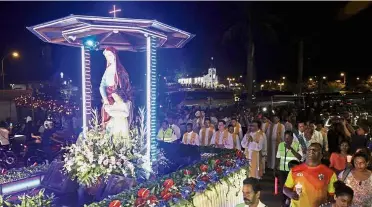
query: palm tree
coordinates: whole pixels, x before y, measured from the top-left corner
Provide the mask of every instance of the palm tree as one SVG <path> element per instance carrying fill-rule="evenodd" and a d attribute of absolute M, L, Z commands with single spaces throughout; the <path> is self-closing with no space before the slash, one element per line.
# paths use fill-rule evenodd
<path fill-rule="evenodd" d="M 254 7 L 255 5 L 251 3 L 246 4 L 248 5 L 241 7 L 241 21 L 237 22 L 226 30 L 223 37 L 224 42 L 234 39 L 240 39 L 242 44 L 244 47 L 246 54 L 247 65 L 246 66 L 247 77 L 246 84 L 248 95 L 248 102 L 252 101 L 253 89 L 253 82 L 255 74 L 254 68 L 255 52 L 255 48 L 258 43 L 258 37 L 264 37 L 271 42 L 275 41 L 277 38 L 277 34 L 274 25 L 280 23 L 279 19 L 273 15 L 266 14 Z"/>

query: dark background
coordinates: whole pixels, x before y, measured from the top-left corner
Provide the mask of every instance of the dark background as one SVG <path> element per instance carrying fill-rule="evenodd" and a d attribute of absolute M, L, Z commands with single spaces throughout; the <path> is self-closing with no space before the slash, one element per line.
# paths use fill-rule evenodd
<path fill-rule="evenodd" d="M 282 74 L 295 82 L 297 71 L 297 43 L 299 38 L 305 38 L 305 49 L 304 76 L 311 75 L 326 75 L 331 79 L 339 78 L 339 72 L 344 71 L 350 76 L 365 76 L 370 75 L 372 66 L 370 59 L 372 42 L 370 25 L 372 21 L 371 8 L 365 10 L 356 15 L 345 20 L 339 18 L 340 9 L 345 6 L 346 2 L 277 2 L 149 2 L 0 2 L 0 54 L 3 55 L 13 50 L 20 51 L 21 60 L 6 59 L 5 63 L 6 81 L 45 80 L 62 71 L 74 81 L 80 82 L 80 49 L 44 43 L 25 28 L 31 26 L 73 14 L 80 15 L 109 16 L 108 11 L 112 9 L 113 3 L 122 10 L 117 17 L 133 18 L 154 19 L 197 35 L 182 49 L 158 50 L 158 69 L 161 74 L 184 66 L 190 75 L 199 75 L 207 70 L 210 63 L 210 57 L 214 57 L 218 76 L 245 75 L 246 59 L 246 54 L 239 38 L 226 41 L 224 34 L 231 26 L 240 22 L 247 22 L 247 15 L 246 8 L 251 6 L 254 15 L 274 15 L 278 22 L 272 26 L 276 36 L 273 40 L 258 32 L 255 34 L 256 48 L 256 58 L 257 78 L 261 80 L 269 78 L 278 79 Z M 134 84 L 138 84 L 144 78 L 145 64 L 145 53 L 120 52 L 121 60 L 130 74 Z M 105 68 L 102 52 L 93 52 L 93 77 L 98 80 Z"/>

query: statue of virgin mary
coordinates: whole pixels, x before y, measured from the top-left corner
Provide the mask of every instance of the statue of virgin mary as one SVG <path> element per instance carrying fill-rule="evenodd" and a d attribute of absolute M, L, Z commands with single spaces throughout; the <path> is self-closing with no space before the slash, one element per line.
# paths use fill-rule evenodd
<path fill-rule="evenodd" d="M 103 105 L 101 110 L 102 124 L 104 128 L 108 133 L 112 133 L 116 137 L 121 137 L 125 139 L 129 138 L 129 129 L 133 116 L 132 91 L 128 73 L 127 72 L 120 62 L 116 49 L 112 47 L 107 47 L 103 53 L 106 59 L 107 63 L 106 69 L 102 77 L 99 89 L 103 101 Z"/>

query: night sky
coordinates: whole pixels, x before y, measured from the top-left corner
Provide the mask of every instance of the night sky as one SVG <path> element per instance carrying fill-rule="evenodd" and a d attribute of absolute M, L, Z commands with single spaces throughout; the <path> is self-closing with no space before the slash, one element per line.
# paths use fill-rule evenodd
<path fill-rule="evenodd" d="M 285 75 L 294 81 L 297 73 L 297 40 L 301 37 L 305 37 L 305 53 L 304 76 L 311 75 L 326 75 L 331 78 L 338 78 L 339 71 L 346 71 L 349 76 L 357 76 L 370 75 L 372 66 L 371 62 L 372 34 L 370 27 L 372 20 L 372 9 L 369 8 L 346 20 L 340 20 L 339 15 L 340 10 L 347 2 L 276 3 L 262 2 L 127 2 L 0 2 L 0 23 L 1 27 L 0 54 L 4 55 L 13 49 L 18 50 L 23 58 L 19 60 L 6 59 L 5 63 L 6 77 L 7 81 L 32 80 L 44 80 L 62 71 L 75 81 L 80 80 L 80 52 L 78 48 L 72 48 L 44 43 L 25 28 L 31 26 L 73 14 L 77 15 L 110 16 L 108 12 L 114 4 L 123 11 L 117 17 L 133 18 L 154 19 L 197 35 L 182 49 L 168 49 L 159 51 L 158 66 L 159 72 L 163 73 L 166 69 L 173 70 L 184 66 L 190 75 L 206 72 L 210 62 L 210 57 L 214 56 L 218 74 L 222 76 L 245 74 L 246 60 L 246 55 L 241 39 L 237 38 L 230 40 L 224 38 L 224 33 L 235 24 L 246 21 L 247 14 L 244 9 L 248 7 L 253 8 L 253 15 L 269 15 L 276 18 L 272 26 L 275 33 L 270 37 L 259 30 L 254 34 L 256 43 L 256 65 L 258 79 L 262 80 L 267 78 L 276 79 L 281 75 Z M 145 53 L 136 53 L 120 52 L 122 62 L 135 82 L 145 73 Z M 93 52 L 93 75 L 98 78 L 104 71 L 104 60 L 101 52 Z"/>

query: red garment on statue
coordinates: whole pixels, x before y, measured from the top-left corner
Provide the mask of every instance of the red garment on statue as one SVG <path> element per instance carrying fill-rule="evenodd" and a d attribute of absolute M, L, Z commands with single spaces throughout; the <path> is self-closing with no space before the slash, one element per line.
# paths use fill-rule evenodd
<path fill-rule="evenodd" d="M 115 86 L 110 86 L 106 87 L 106 92 L 108 101 L 111 106 L 114 102 L 114 98 L 113 100 L 112 94 L 115 90 Z M 105 111 L 104 106 L 104 104 L 103 104 L 101 109 L 101 113 L 102 121 L 103 126 L 105 126 L 105 125 L 110 119 L 110 118 L 109 114 Z"/>

